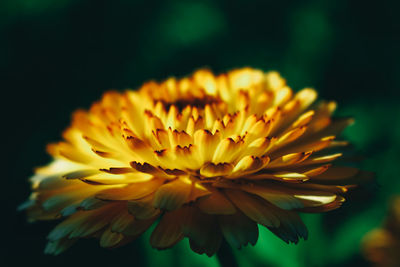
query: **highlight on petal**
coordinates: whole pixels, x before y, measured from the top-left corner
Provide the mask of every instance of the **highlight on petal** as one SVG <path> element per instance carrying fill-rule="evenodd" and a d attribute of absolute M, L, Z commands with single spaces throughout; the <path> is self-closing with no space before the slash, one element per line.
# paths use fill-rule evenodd
<path fill-rule="evenodd" d="M 147 182 L 137 183 L 133 183 L 124 187 L 109 189 L 102 191 L 96 195 L 96 198 L 104 200 L 128 200 L 139 199 L 156 191 L 163 183 L 163 179 L 153 179 Z"/>

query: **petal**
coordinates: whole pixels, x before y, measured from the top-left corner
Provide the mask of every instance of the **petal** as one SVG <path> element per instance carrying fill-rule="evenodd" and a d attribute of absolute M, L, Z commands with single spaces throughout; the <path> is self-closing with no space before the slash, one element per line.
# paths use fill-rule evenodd
<path fill-rule="evenodd" d="M 194 134 L 194 144 L 198 149 L 199 156 L 202 162 L 206 162 L 211 161 L 216 147 L 220 141 L 220 135 L 218 131 L 214 134 L 206 130 L 202 129 L 201 130 L 197 130 Z"/>
<path fill-rule="evenodd" d="M 289 210 L 292 209 L 301 208 L 305 207 L 301 200 L 298 199 L 294 196 L 289 193 L 288 193 L 277 191 L 272 190 L 267 187 L 265 188 L 258 186 L 248 186 L 243 188 L 245 191 L 259 196 L 280 208 Z"/>
<path fill-rule="evenodd" d="M 139 199 L 152 193 L 160 187 L 165 180 L 155 178 L 147 182 L 134 183 L 124 187 L 119 188 L 107 189 L 97 194 L 96 198 L 103 200 L 126 200 Z"/>
<path fill-rule="evenodd" d="M 332 167 L 323 173 L 317 176 L 312 177 L 313 183 L 326 184 L 332 184 L 349 185 L 362 184 L 367 182 L 371 182 L 374 179 L 375 175 L 373 172 L 363 171 L 350 167 Z"/>
<path fill-rule="evenodd" d="M 51 241 L 55 241 L 67 237 L 72 238 L 88 236 L 94 233 L 102 228 L 108 224 L 119 210 L 118 205 L 109 205 L 102 208 L 94 210 L 88 211 L 81 211 L 77 212 L 59 224 L 49 233 L 48 238 Z"/>
<path fill-rule="evenodd" d="M 148 229 L 155 221 L 158 217 L 158 215 L 154 217 L 146 220 L 135 220 L 128 225 L 121 233 L 128 236 L 135 237 L 136 237 L 140 235 Z"/>
<path fill-rule="evenodd" d="M 77 171 L 71 172 L 63 175 L 64 178 L 69 179 L 81 179 L 87 177 L 92 176 L 99 173 L 101 171 L 97 170 L 79 170 Z"/>
<path fill-rule="evenodd" d="M 264 173 L 262 172 L 253 174 L 246 176 L 246 179 L 253 180 L 263 180 L 268 179 L 281 181 L 292 182 L 303 182 L 308 180 L 309 178 L 305 175 L 300 173 L 292 172 L 287 172 L 284 171 L 280 172 Z"/>
<path fill-rule="evenodd" d="M 266 121 L 264 119 L 260 119 L 253 125 L 248 129 L 248 136 L 249 140 L 248 141 L 250 142 L 260 137 L 265 137 L 269 136 L 271 128 L 271 124 L 272 124 L 270 120 Z"/>
<path fill-rule="evenodd" d="M 270 152 L 277 151 L 275 150 L 280 149 L 286 145 L 291 143 L 293 142 L 300 137 L 305 133 L 307 127 L 306 126 L 303 126 L 296 128 L 286 133 L 279 137 L 278 138 L 278 139 L 274 145 L 273 148 L 271 148 Z"/>
<path fill-rule="evenodd" d="M 153 206 L 160 209 L 164 209 L 169 211 L 177 209 L 183 205 L 187 201 L 189 197 L 191 192 L 192 184 L 179 178 L 175 180 L 165 184 L 160 187 L 155 193 L 153 202 Z"/>
<path fill-rule="evenodd" d="M 203 198 L 210 195 L 211 193 L 208 189 L 201 184 L 196 182 L 193 182 L 191 192 L 188 199 L 188 202 L 193 202 L 197 200 L 198 199 Z"/>
<path fill-rule="evenodd" d="M 216 164 L 212 163 L 207 163 L 202 166 L 200 170 L 200 174 L 205 177 L 211 177 L 224 176 L 229 175 L 232 171 L 234 167 L 232 164 L 226 162 L 224 163 L 220 163 Z"/>
<path fill-rule="evenodd" d="M 161 249 L 165 249 L 173 246 L 181 240 L 184 236 L 181 227 L 182 214 L 182 210 L 178 210 L 173 211 L 169 212 L 165 212 L 163 216 L 158 224 L 152 233 L 150 239 L 150 243 L 153 248 Z"/>
<path fill-rule="evenodd" d="M 312 119 L 315 113 L 315 111 L 311 110 L 307 112 L 298 117 L 298 119 L 292 123 L 291 128 L 289 129 L 291 129 L 303 126 L 308 124 Z"/>
<path fill-rule="evenodd" d="M 273 212 L 271 212 L 270 208 L 256 198 L 246 193 L 236 190 L 225 190 L 225 192 L 229 198 L 235 205 L 237 207 L 247 216 L 254 221 L 261 224 L 272 227 L 277 227 L 280 225 L 280 221 Z"/>
<path fill-rule="evenodd" d="M 249 156 L 245 156 L 237 163 L 233 170 L 233 176 L 240 176 L 246 173 L 255 172 L 265 167 L 269 162 L 269 157 L 265 156 L 261 157 Z"/>
<path fill-rule="evenodd" d="M 338 135 L 348 126 L 354 123 L 354 119 L 350 118 L 334 118 L 330 124 L 324 129 L 319 132 L 318 131 L 318 136 L 323 136 Z"/>
<path fill-rule="evenodd" d="M 131 168 L 121 167 L 112 167 L 108 169 L 100 169 L 100 171 L 106 172 L 112 174 L 124 174 L 133 172 L 135 171 Z"/>
<path fill-rule="evenodd" d="M 104 206 L 108 204 L 109 202 L 98 199 L 94 197 L 89 197 L 85 199 L 79 204 L 79 207 L 83 209 L 84 210 L 91 210 L 99 208 Z"/>
<path fill-rule="evenodd" d="M 328 170 L 331 165 L 329 164 L 327 165 L 325 165 L 318 167 L 310 169 L 302 173 L 308 177 L 314 177 L 319 176 Z"/>
<path fill-rule="evenodd" d="M 234 161 L 241 150 L 241 148 L 243 144 L 243 142 L 236 142 L 231 138 L 227 138 L 222 140 L 221 141 L 216 148 L 213 156 L 212 161 L 213 163 L 230 162 Z"/>
<path fill-rule="evenodd" d="M 193 251 L 200 254 L 205 253 L 209 256 L 213 255 L 219 248 L 222 240 L 222 236 L 219 230 L 217 222 L 216 216 L 212 215 L 204 214 L 196 207 L 186 206 L 182 208 L 184 214 L 182 224 L 182 230 L 185 236 L 189 238 L 190 245 Z"/>
<path fill-rule="evenodd" d="M 291 89 L 289 87 L 285 86 L 278 89 L 279 88 L 277 88 L 274 101 L 274 105 L 277 106 L 281 106 L 285 104 L 289 99 L 291 99 L 293 93 Z"/>
<path fill-rule="evenodd" d="M 253 194 L 257 195 L 278 207 L 286 210 L 297 209 L 305 207 L 314 206 L 319 206 L 324 205 L 330 203 L 336 199 L 337 195 L 334 193 L 322 191 L 310 190 L 306 190 L 296 189 L 285 186 L 276 185 L 272 184 L 267 184 L 263 185 L 244 185 L 239 188 Z"/>
<path fill-rule="evenodd" d="M 105 188 L 101 186 L 97 187 L 81 186 L 79 187 L 65 187 L 64 190 L 61 189 L 57 191 L 53 191 L 48 194 L 39 194 L 39 196 L 43 202 L 41 204 L 44 210 L 48 212 L 55 211 L 59 211 L 72 204 L 77 204 L 86 198 L 91 196 L 101 190 Z M 81 185 L 85 185 L 82 182 Z"/>
<path fill-rule="evenodd" d="M 87 178 L 81 179 L 81 181 L 91 185 L 113 185 L 119 187 L 121 187 L 121 185 L 129 184 L 133 184 L 141 182 L 146 182 L 152 180 L 153 176 L 149 174 L 134 172 L 136 173 L 116 174 L 110 174 L 106 173 L 92 176 Z"/>
<path fill-rule="evenodd" d="M 298 211 L 310 213 L 318 213 L 330 211 L 334 210 L 340 207 L 345 200 L 344 198 L 340 196 L 336 196 L 336 199 L 333 201 L 324 205 L 307 207 L 300 209 L 298 209 Z"/>
<path fill-rule="evenodd" d="M 59 156 L 68 160 L 79 163 L 85 164 L 89 164 L 92 160 L 92 158 L 87 156 L 87 154 L 86 154 L 81 151 L 77 149 L 72 145 L 64 142 L 61 142 L 57 144 L 51 144 L 47 146 L 47 151 L 52 155 L 59 158 Z"/>
<path fill-rule="evenodd" d="M 120 233 L 122 232 L 135 221 L 135 218 L 130 214 L 128 212 L 124 211 L 119 214 L 112 220 L 110 224 L 110 228 L 112 232 L 116 232 Z"/>
<path fill-rule="evenodd" d="M 198 206 L 202 212 L 209 214 L 213 214 L 224 215 L 234 214 L 236 211 L 236 209 L 230 201 L 221 193 L 217 191 L 214 191 L 210 196 L 202 198 L 197 201 L 198 205 Z"/>
<path fill-rule="evenodd" d="M 306 227 L 299 216 L 294 212 L 279 210 L 275 211 L 279 214 L 280 222 L 280 226 L 276 228 L 272 227 L 268 227 L 269 230 L 280 238 L 287 243 L 292 242 L 297 244 L 300 237 L 307 241 L 308 235 L 308 231 Z"/>
<path fill-rule="evenodd" d="M 130 164 L 132 167 L 133 168 L 140 172 L 150 174 L 154 176 L 166 178 L 170 178 L 170 176 L 168 175 L 163 171 L 159 168 L 155 167 L 154 166 L 150 164 L 145 162 L 144 164 L 134 161 L 130 162 Z"/>
<path fill-rule="evenodd" d="M 119 242 L 123 240 L 124 236 L 120 233 L 114 232 L 112 232 L 110 228 L 107 228 L 103 233 L 100 238 L 100 246 L 103 247 L 109 248 L 111 247 L 115 247 Z"/>
<path fill-rule="evenodd" d="M 70 247 L 78 240 L 76 239 L 72 239 L 65 238 L 61 239 L 53 241 L 49 241 L 46 246 L 43 254 L 58 255 L 69 248 Z"/>
<path fill-rule="evenodd" d="M 258 228 L 257 223 L 251 220 L 246 216 L 241 213 L 238 210 L 235 214 L 231 215 L 224 215 L 218 217 L 220 226 L 224 237 L 229 244 L 233 247 L 239 249 L 243 246 L 245 246 L 249 243 L 255 245 L 257 241 L 258 237 Z"/>
<path fill-rule="evenodd" d="M 148 162 L 151 164 L 156 161 L 155 160 L 155 156 L 153 152 L 153 150 L 148 143 L 136 137 L 132 136 L 126 136 L 125 139 L 126 143 L 130 149 L 131 154 L 132 153 L 143 162 Z"/>
<path fill-rule="evenodd" d="M 273 168 L 275 169 L 277 168 L 290 167 L 296 164 L 298 164 L 307 159 L 312 153 L 313 152 L 299 152 L 295 153 L 292 153 L 281 156 L 277 158 L 270 162 L 266 168 L 269 169 Z"/>
<path fill-rule="evenodd" d="M 310 151 L 314 152 L 319 151 L 331 145 L 335 138 L 335 136 L 326 136 L 319 139 L 312 139 L 306 142 L 306 141 L 299 142 L 295 142 L 273 152 L 270 156 L 271 158 L 275 158 L 281 156 L 292 153 L 306 152 L 310 152 Z"/>
<path fill-rule="evenodd" d="M 153 207 L 153 205 L 154 193 L 143 198 L 136 200 L 132 200 L 128 201 L 127 206 L 127 208 L 130 214 L 134 215 L 134 217 L 138 219 L 143 220 L 149 219 L 159 214 L 160 210 L 156 208 Z"/>
<path fill-rule="evenodd" d="M 308 165 L 321 164 L 333 161 L 342 156 L 342 153 L 335 153 L 337 154 L 326 155 L 322 156 L 310 157 L 302 162 L 295 165 L 299 166 L 304 166 Z"/>
<path fill-rule="evenodd" d="M 32 186 L 33 188 L 38 190 L 39 191 L 64 189 L 68 187 L 76 186 L 82 183 L 78 180 L 67 180 L 63 178 L 62 179 L 62 175 L 56 175 L 58 174 L 47 176 L 46 176 L 39 174 L 37 174 L 32 177 L 31 176 Z"/>

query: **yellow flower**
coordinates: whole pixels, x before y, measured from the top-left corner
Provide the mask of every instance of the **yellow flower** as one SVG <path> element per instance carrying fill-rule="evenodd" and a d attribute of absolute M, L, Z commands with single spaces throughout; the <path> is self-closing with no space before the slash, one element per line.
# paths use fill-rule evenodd
<path fill-rule="evenodd" d="M 278 73 L 245 68 L 214 76 L 209 70 L 199 70 L 189 77 L 178 80 L 171 78 L 161 83 L 148 82 L 137 91 L 107 92 L 100 102 L 94 103 L 89 111 L 80 110 L 74 113 L 71 126 L 63 134 L 65 141 L 49 145 L 48 150 L 55 160 L 49 165 L 38 169 L 31 179 L 33 191 L 30 200 L 21 206 L 27 209 L 30 220 L 43 220 L 64 219 L 48 236 L 49 241 L 45 253 L 59 254 L 81 237 L 98 237 L 102 247 L 114 247 L 127 243 L 140 235 L 153 224 L 157 224 L 150 238 L 151 245 L 158 249 L 169 248 L 187 236 L 193 251 L 210 255 L 217 251 L 224 237 L 231 246 L 239 248 L 249 243 L 254 245 L 258 238 L 258 224 L 263 225 L 284 241 L 297 243 L 300 238 L 307 239 L 307 229 L 296 212 L 323 212 L 338 208 L 345 199 L 340 195 L 359 180 L 361 172 L 355 168 L 331 166 L 333 161 L 343 154 L 329 151 L 346 144 L 333 139 L 352 119 L 332 119 L 331 115 L 337 105 L 333 102 L 312 103 L 317 99 L 316 91 L 306 88 L 294 94 Z"/>
<path fill-rule="evenodd" d="M 400 196 L 396 196 L 391 201 L 390 206 L 383 224 L 380 228 L 373 229 L 365 235 L 361 242 L 363 254 L 364 254 L 365 258 L 371 262 L 372 266 L 381 267 L 393 267 L 400 266 L 400 253 L 399 255 L 400 247 Z"/>

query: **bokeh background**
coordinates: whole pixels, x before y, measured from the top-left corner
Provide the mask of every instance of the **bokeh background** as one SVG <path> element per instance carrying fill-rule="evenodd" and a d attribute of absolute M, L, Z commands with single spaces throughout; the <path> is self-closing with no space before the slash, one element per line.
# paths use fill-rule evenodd
<path fill-rule="evenodd" d="M 400 193 L 399 165 L 400 161 L 400 21 L 398 0 L 365 1 L 343 0 L 322 1 L 188 0 L 153 1 L 149 0 L 2 0 L 0 4 L 0 52 L 2 121 L 1 126 L 6 153 L 2 168 L 2 220 L 6 225 L 3 230 L 2 266 L 219 266 L 216 257 L 200 256 L 190 251 L 186 239 L 172 249 L 160 252 L 150 248 L 148 241 L 149 234 L 129 245 L 115 250 L 101 249 L 96 240 L 83 240 L 62 255 L 56 257 L 43 255 L 47 233 L 56 223 L 27 223 L 24 213 L 16 213 L 16 207 L 28 197 L 30 190 L 27 180 L 35 166 L 46 164 L 50 159 L 45 150 L 46 143 L 59 140 L 62 131 L 69 123 L 71 112 L 78 108 L 87 108 L 108 89 L 138 88 L 143 82 L 152 79 L 161 80 L 170 76 L 184 76 L 201 67 L 209 67 L 216 73 L 247 65 L 268 70 L 278 70 L 295 90 L 308 86 L 316 88 L 321 98 L 335 100 L 339 103 L 338 116 L 353 116 L 357 121 L 343 135 L 353 143 L 354 156 L 363 155 L 366 159 L 359 164 L 364 169 L 376 172 L 376 184 L 358 188 L 341 209 L 322 215 L 304 215 L 304 220 L 310 231 L 309 240 L 296 245 L 287 245 L 262 228 L 257 246 L 235 251 L 235 261 L 242 266 L 368 266 L 360 251 L 360 242 L 367 232 L 381 225 L 391 197 Z"/>

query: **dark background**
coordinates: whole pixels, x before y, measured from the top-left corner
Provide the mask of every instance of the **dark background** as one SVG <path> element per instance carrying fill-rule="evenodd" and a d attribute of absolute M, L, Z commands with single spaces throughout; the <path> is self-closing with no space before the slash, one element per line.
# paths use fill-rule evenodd
<path fill-rule="evenodd" d="M 201 67 L 209 67 L 217 73 L 244 66 L 279 71 L 295 90 L 308 86 L 316 87 L 321 98 L 336 100 L 339 104 L 337 115 L 352 115 L 357 121 L 343 135 L 353 143 L 354 151 L 367 159 L 360 166 L 376 173 L 379 186 L 359 191 L 349 197 L 342 209 L 322 215 L 305 215 L 304 219 L 310 230 L 310 239 L 297 245 L 286 245 L 265 230 L 261 231 L 258 245 L 234 252 L 241 266 L 340 266 L 367 265 L 360 252 L 360 242 L 367 232 L 381 225 L 389 199 L 400 192 L 400 180 L 398 166 L 400 159 L 400 109 L 399 105 L 400 65 L 399 5 L 397 1 L 361 1 L 343 0 L 321 1 L 258 1 L 218 0 L 189 1 L 179 0 L 166 1 L 40 0 L 8 0 L 0 2 L 0 53 L 2 116 L 1 130 L 5 147 L 1 192 L 4 210 L 1 214 L 4 227 L 2 266 L 189 266 L 218 266 L 216 258 L 196 255 L 189 250 L 185 240 L 171 250 L 159 252 L 151 249 L 148 243 L 148 236 L 120 249 L 112 250 L 101 249 L 94 240 L 83 240 L 62 255 L 56 257 L 43 255 L 47 232 L 56 224 L 47 222 L 28 224 L 24 214 L 16 212 L 16 207 L 28 197 L 30 190 L 27 178 L 33 174 L 33 168 L 48 163 L 50 158 L 45 151 L 46 144 L 60 139 L 60 133 L 69 123 L 71 112 L 78 108 L 87 108 L 108 89 L 138 88 L 145 80 L 187 75 Z"/>

